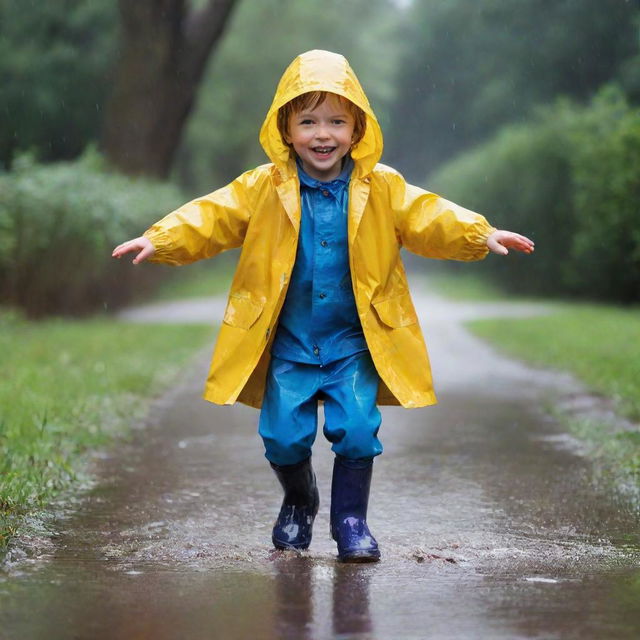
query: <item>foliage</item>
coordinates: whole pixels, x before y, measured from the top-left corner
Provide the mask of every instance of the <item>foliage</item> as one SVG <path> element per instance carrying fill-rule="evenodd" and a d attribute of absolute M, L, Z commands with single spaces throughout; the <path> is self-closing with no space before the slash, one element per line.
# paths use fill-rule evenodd
<path fill-rule="evenodd" d="M 640 156 L 640 112 L 628 106 L 619 91 L 611 87 L 605 89 L 585 108 L 562 102 L 540 111 L 530 123 L 506 127 L 492 140 L 446 165 L 429 181 L 429 187 L 469 207 L 486 213 L 494 225 L 519 231 L 536 240 L 536 253 L 532 256 L 511 255 L 507 260 L 489 260 L 483 266 L 511 290 L 528 293 L 569 294 L 627 302 L 637 301 L 640 294 L 640 217 L 636 214 L 640 180 L 636 169 Z"/>
<path fill-rule="evenodd" d="M 78 162 L 38 166 L 26 159 L 17 162 L 14 172 L 0 177 L 0 292 L 3 302 L 20 306 L 32 317 L 48 313 L 77 313 L 121 305 L 129 299 L 133 291 L 153 284 L 161 272 L 157 266 L 131 270 L 128 260 L 117 262 L 110 257 L 112 248 L 124 240 L 138 235 L 164 212 L 180 204 L 183 199 L 175 187 L 126 178 L 101 171 L 99 158 L 89 153 Z"/>
<path fill-rule="evenodd" d="M 243 171 L 268 161 L 258 142 L 259 129 L 273 97 L 278 80 L 286 67 L 296 55 L 311 49 L 326 49 L 345 54 L 358 75 L 383 126 L 386 120 L 387 106 L 391 99 L 398 41 L 395 36 L 398 24 L 405 16 L 391 0 L 329 0 L 319 3 L 314 0 L 263 0 L 259 2 L 241 2 L 235 12 L 225 36 L 212 60 L 201 88 L 198 105 L 188 125 L 186 136 L 179 154 L 176 171 L 181 183 L 194 192 L 204 192 L 226 183 Z M 257 52 L 255 43 L 269 43 Z"/>
<path fill-rule="evenodd" d="M 620 94 L 611 88 L 604 91 L 589 110 L 583 112 L 581 125 L 576 132 L 573 141 L 573 202 L 576 218 L 575 234 L 571 244 L 566 276 L 572 290 L 600 298 L 608 298 L 628 302 L 640 301 L 640 216 L 638 208 L 640 197 L 640 110 L 628 108 Z"/>
<path fill-rule="evenodd" d="M 42 160 L 68 159 L 77 156 L 90 140 L 96 140 L 102 117 L 102 109 L 110 81 L 110 70 L 116 52 L 117 4 L 109 0 L 59 0 L 51 2 L 0 0 L 0 167 L 8 168 L 17 152 L 32 151 Z"/>
<path fill-rule="evenodd" d="M 438 2 L 415 0 L 401 34 L 404 46 L 399 68 L 396 99 L 391 109 L 394 115 L 387 137 L 388 161 L 413 180 L 418 180 L 461 151 L 487 139 L 502 125 L 527 118 L 533 106 L 551 102 L 558 94 L 585 100 L 605 82 L 622 76 L 630 85 L 637 84 L 637 69 L 629 62 L 638 54 L 637 31 L 638 3 L 615 0 L 607 2 L 605 11 L 601 0 L 482 0 L 449 0 Z"/>
<path fill-rule="evenodd" d="M 87 451 L 106 444 L 116 435 L 123 435 L 144 418 L 147 398 L 168 384 L 196 348 L 200 347 L 211 334 L 210 327 L 161 325 L 153 326 L 128 325 L 105 320 L 27 322 L 15 314 L 2 313 L 0 319 L 0 404 L 3 408 L 0 423 L 0 547 L 4 546 L 15 530 L 21 517 L 46 503 L 59 491 L 78 479 Z"/>

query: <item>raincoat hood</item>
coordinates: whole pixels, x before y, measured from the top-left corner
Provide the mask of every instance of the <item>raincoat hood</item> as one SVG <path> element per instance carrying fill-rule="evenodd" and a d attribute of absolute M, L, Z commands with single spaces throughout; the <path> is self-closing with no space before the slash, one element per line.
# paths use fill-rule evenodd
<path fill-rule="evenodd" d="M 363 138 L 352 148 L 351 155 L 355 163 L 354 172 L 355 177 L 362 178 L 371 172 L 382 155 L 383 141 L 381 129 L 364 92 L 355 74 L 346 59 L 342 55 L 322 50 L 314 50 L 302 54 L 295 58 L 284 73 L 279 83 L 272 103 L 260 131 L 260 142 L 268 157 L 279 169 L 285 179 L 295 174 L 295 152 L 284 143 L 277 126 L 277 114 L 279 109 L 288 102 L 298 96 L 311 91 L 327 91 L 341 96 L 349 100 L 363 110 L 366 115 L 366 128 Z"/>

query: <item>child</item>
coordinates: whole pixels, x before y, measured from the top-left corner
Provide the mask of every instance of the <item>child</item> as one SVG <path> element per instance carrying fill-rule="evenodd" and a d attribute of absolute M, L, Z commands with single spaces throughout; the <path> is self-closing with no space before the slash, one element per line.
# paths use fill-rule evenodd
<path fill-rule="evenodd" d="M 298 56 L 284 73 L 260 133 L 260 142 L 272 162 L 245 173 L 225 187 L 181 207 L 151 227 L 144 235 L 116 247 L 113 257 L 136 251 L 135 265 L 144 260 L 179 265 L 211 257 L 227 249 L 243 246 L 203 397 L 212 402 L 225 405 L 239 401 L 261 409 L 259 427 L 268 458 L 284 491 L 284 500 L 273 529 L 272 542 L 277 549 L 308 549 L 319 501 L 310 453 L 317 431 L 317 402 L 324 401 L 325 424 L 323 430 L 335 454 L 331 494 L 331 533 L 337 544 L 339 561 L 376 562 L 381 554 L 366 522 L 373 458 L 383 451 L 378 435 L 381 418 L 376 404 L 399 404 L 410 409 L 435 403 L 428 358 L 400 256 L 400 247 L 429 258 L 465 260 L 483 259 L 489 251 L 506 256 L 508 247 L 531 254 L 534 243 L 519 234 L 493 229 L 483 217 L 405 182 L 395 170 L 377 163 L 382 153 L 382 132 L 354 72 L 342 56 L 324 51 L 311 51 Z"/>

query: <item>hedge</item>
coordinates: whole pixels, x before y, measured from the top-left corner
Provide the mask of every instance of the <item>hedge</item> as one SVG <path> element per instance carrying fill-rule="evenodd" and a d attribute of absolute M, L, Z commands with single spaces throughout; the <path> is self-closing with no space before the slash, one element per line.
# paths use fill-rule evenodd
<path fill-rule="evenodd" d="M 640 199 L 640 111 L 629 106 L 621 92 L 614 87 L 605 87 L 587 107 L 563 101 L 539 111 L 530 123 L 507 126 L 493 139 L 441 168 L 428 182 L 429 188 L 465 206 L 485 213 L 494 225 L 523 233 L 536 240 L 536 253 L 532 256 L 514 256 L 508 260 L 488 260 L 485 268 L 508 289 L 524 293 L 578 296 L 627 303 L 640 301 L 640 215 L 637 210 Z"/>
<path fill-rule="evenodd" d="M 2 304 L 20 307 L 32 318 L 48 314 L 77 314 L 118 307 L 130 300 L 133 292 L 147 289 L 161 279 L 164 272 L 158 267 L 131 269 L 127 261 L 116 261 L 111 258 L 112 247 L 127 239 L 139 235 L 155 220 L 185 200 L 178 189 L 170 185 L 129 178 L 104 171 L 100 160 L 95 153 L 88 153 L 78 161 L 39 166 L 25 157 L 15 163 L 14 171 L 0 176 L 0 293 Z"/>

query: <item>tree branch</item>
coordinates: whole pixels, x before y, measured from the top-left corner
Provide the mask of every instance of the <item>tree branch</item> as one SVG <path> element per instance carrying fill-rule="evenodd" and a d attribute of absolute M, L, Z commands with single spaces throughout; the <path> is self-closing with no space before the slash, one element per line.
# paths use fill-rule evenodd
<path fill-rule="evenodd" d="M 196 78 L 201 74 L 213 47 L 217 42 L 236 3 L 236 0 L 210 0 L 207 5 L 199 9 L 191 9 L 186 16 L 183 30 L 186 52 L 185 69 L 189 74 L 194 73 Z"/>

